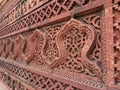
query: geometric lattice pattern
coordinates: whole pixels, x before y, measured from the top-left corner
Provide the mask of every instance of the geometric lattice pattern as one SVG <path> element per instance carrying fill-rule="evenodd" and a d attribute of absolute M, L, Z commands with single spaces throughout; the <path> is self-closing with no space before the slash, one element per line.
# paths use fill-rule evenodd
<path fill-rule="evenodd" d="M 46 77 L 46 76 L 35 73 L 28 70 L 26 70 L 15 65 L 13 65 L 9 63 L 5 63 L 4 61 L 0 61 L 0 67 L 3 68 L 8 72 L 13 74 L 19 78 L 27 82 L 28 83 L 33 85 L 35 89 L 36 88 L 49 90 L 53 90 L 57 88 L 57 89 L 64 90 L 69 90 L 67 89 L 72 90 L 82 90 L 84 89 L 80 89 L 76 87 L 62 82 L 51 78 Z M 96 87 L 102 88 L 103 86 L 104 85 L 100 84 L 95 83 L 97 84 L 93 83 L 93 85 L 91 82 L 91 86 L 92 84 L 95 88 Z"/>

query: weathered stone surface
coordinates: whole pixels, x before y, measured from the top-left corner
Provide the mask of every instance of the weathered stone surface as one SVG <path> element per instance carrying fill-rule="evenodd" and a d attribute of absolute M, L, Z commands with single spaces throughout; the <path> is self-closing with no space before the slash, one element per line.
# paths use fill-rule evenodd
<path fill-rule="evenodd" d="M 15 5 L 9 0 L 5 5 L 9 4 L 14 6 L 2 7 L 0 15 L 0 74 L 0 78 L 4 84 L 5 84 L 12 90 L 74 90 L 113 90 L 120 89 L 120 39 L 120 4 L 120 0 L 58 0 L 15 0 Z"/>

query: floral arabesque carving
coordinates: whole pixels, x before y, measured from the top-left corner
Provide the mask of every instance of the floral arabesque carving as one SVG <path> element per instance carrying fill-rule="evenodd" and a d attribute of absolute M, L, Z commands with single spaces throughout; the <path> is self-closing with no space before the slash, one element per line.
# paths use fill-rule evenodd
<path fill-rule="evenodd" d="M 95 40 L 95 30 L 93 28 L 86 24 L 84 24 L 81 22 L 77 20 L 73 19 L 71 19 L 58 34 L 57 37 L 57 42 L 60 52 L 61 55 L 60 56 L 62 59 L 61 58 L 57 64 L 59 64 L 59 65 L 60 70 L 61 69 L 67 69 L 67 70 L 79 73 L 83 73 L 83 72 L 88 75 L 100 77 L 98 78 L 101 78 L 101 69 L 97 64 L 97 63 L 90 61 L 88 57 L 90 50 L 93 48 Z M 62 62 L 62 65 L 60 65 L 61 64 Z"/>
<path fill-rule="evenodd" d="M 43 58 L 43 50 L 45 46 L 46 42 L 46 38 L 44 33 L 43 33 L 39 30 L 37 28 L 37 31 L 36 29 L 30 37 L 29 41 L 30 51 L 30 55 L 28 55 L 28 57 L 24 60 L 28 63 L 29 63 L 33 60 L 37 60 L 35 61 L 39 63 L 39 64 L 43 64 L 44 63 Z"/>

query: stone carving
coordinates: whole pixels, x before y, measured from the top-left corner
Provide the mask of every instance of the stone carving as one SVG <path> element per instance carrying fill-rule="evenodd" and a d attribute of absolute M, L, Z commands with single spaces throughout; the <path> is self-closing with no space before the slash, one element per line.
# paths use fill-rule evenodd
<path fill-rule="evenodd" d="M 1 46 L 0 51 L 0 56 L 2 56 L 5 50 L 4 51 L 5 46 L 5 42 L 2 40 L 0 40 L 0 48 Z"/>
<path fill-rule="evenodd" d="M 115 81 L 117 88 L 119 88 L 120 80 L 120 24 L 119 26 L 120 22 L 120 14 L 119 16 L 120 12 L 120 8 L 119 4 L 117 4 L 113 6 L 113 10 L 114 14 L 113 12 L 114 16 L 113 21 L 114 25 L 113 23 L 114 27 L 113 25 L 114 35 L 114 60 L 115 64 L 114 62 L 115 69 L 115 73 L 114 71 L 115 77 Z"/>
<path fill-rule="evenodd" d="M 5 58 L 11 58 L 13 53 L 13 47 L 14 45 L 12 39 L 9 37 L 6 41 L 5 56 Z"/>
<path fill-rule="evenodd" d="M 30 54 L 26 59 L 25 61 L 28 63 L 29 63 L 35 58 L 36 58 L 35 61 L 36 61 L 40 64 L 43 64 L 44 60 L 43 62 L 43 56 L 42 58 L 43 54 L 43 50 L 45 46 L 46 42 L 46 39 L 45 34 L 44 34 L 39 30 L 38 29 L 34 31 L 32 35 L 31 35 L 29 40 L 30 48 Z M 34 54 L 37 53 L 37 55 Z"/>
<path fill-rule="evenodd" d="M 60 59 L 58 63 L 56 63 L 60 65 L 59 68 L 64 69 L 70 70 L 70 71 L 82 73 L 83 71 L 86 75 L 87 74 L 101 78 L 101 68 L 94 62 L 90 61 L 88 57 L 89 53 L 92 48 L 93 45 L 95 41 L 95 33 L 94 29 L 89 26 L 90 25 L 83 24 L 79 21 L 74 19 L 71 19 L 58 34 L 57 37 L 56 41 L 57 41 L 58 46 L 60 50 L 60 55 L 61 53 L 60 57 L 63 59 Z M 62 64 L 62 65 L 59 64 L 63 63 Z"/>
<path fill-rule="evenodd" d="M 22 3 L 22 13 L 23 13 L 27 12 L 28 6 L 28 2 L 27 1 L 29 0 L 24 0 Z"/>
<path fill-rule="evenodd" d="M 15 18 L 21 17 L 20 16 L 21 12 L 20 5 L 19 5 L 15 7 Z"/>
<path fill-rule="evenodd" d="M 46 4 L 44 5 L 45 2 L 48 0 L 46 0 L 45 1 L 44 3 L 43 1 L 39 1 L 40 4 L 42 2 L 43 3 L 43 5 L 41 4 L 41 7 L 36 10 L 31 14 L 29 15 L 28 13 L 28 15 L 17 22 L 14 22 L 16 23 L 10 25 L 10 26 L 4 28 L 4 30 L 1 29 L 0 32 L 1 30 L 0 36 L 2 36 L 11 32 L 13 32 L 17 30 L 21 29 L 34 24 L 42 21 L 42 22 L 46 20 L 47 18 L 48 20 L 51 19 L 53 17 L 54 17 L 58 15 L 63 14 L 68 11 L 70 10 L 74 10 L 72 9 L 83 6 L 87 4 L 96 1 L 94 0 L 81 0 L 83 1 L 79 0 L 57 0 L 49 1 L 49 4 Z M 26 7 L 27 7 L 25 3 L 27 2 L 25 0 L 23 3 L 19 3 L 15 8 L 14 6 L 14 12 L 15 18 L 14 20 L 18 19 L 18 17 L 20 17 L 22 12 L 24 13 L 25 10 L 26 12 Z M 35 6 L 38 4 L 36 4 L 37 2 L 36 0 L 30 0 L 30 2 L 28 6 L 29 6 L 28 10 L 29 10 Z M 9 19 L 7 23 L 10 23 L 11 22 Z M 22 27 L 19 26 L 20 22 L 21 24 Z M 4 25 L 0 25 L 1 27 L 6 25 L 6 24 Z M 7 17 L 5 18 L 7 18 L 11 17 L 9 16 Z M 22 6 L 22 8 L 19 7 Z M 12 26 L 16 25 L 15 26 L 15 27 Z M 12 29 L 12 30 L 9 29 L 13 28 Z M 4 33 L 5 32 L 7 33 Z"/>
<path fill-rule="evenodd" d="M 95 27 L 96 35 L 96 41 L 94 46 L 92 47 L 94 47 L 93 50 L 92 49 L 89 56 L 90 60 L 96 62 L 100 67 L 104 66 L 102 65 L 103 63 L 101 59 L 101 52 L 102 54 L 101 50 L 102 52 L 101 47 L 102 49 L 101 42 L 101 23 L 100 25 L 101 21 L 100 23 L 101 17 L 100 16 L 92 14 L 93 15 L 89 15 L 83 18 L 83 21 L 87 23 L 88 24 L 93 25 L 94 29 Z"/>
<path fill-rule="evenodd" d="M 10 88 L 8 89 L 10 89 L 14 90 L 19 88 L 19 90 L 30 90 L 30 88 L 25 86 L 25 85 L 18 80 L 17 80 L 14 78 L 3 72 L 1 72 L 1 77 L 0 78 L 2 81 L 3 82 L 8 85 L 6 86 Z"/>
<path fill-rule="evenodd" d="M 3 62 L 5 61 L 0 61 L 0 65 L 2 68 L 3 66 L 5 70 L 7 70 L 11 73 L 15 75 L 15 76 L 20 78 L 26 82 L 30 85 L 35 87 L 39 90 L 44 89 L 48 90 L 50 89 L 55 90 L 56 88 L 60 90 L 81 90 L 81 89 L 75 86 L 65 83 L 62 81 L 58 79 L 46 76 L 47 75 L 42 75 L 39 73 L 35 73 L 34 71 L 28 70 L 25 69 L 15 65 L 10 64 L 12 63 Z M 94 82 L 91 82 L 91 85 L 96 88 L 97 87 L 98 89 L 100 85 L 100 89 L 102 89 L 103 85 L 98 84 Z M 7 75 L 3 74 L 3 78 Z M 80 80 L 82 84 L 82 82 L 80 79 L 79 82 Z M 86 82 L 85 84 L 87 84 Z"/>
<path fill-rule="evenodd" d="M 59 52 L 58 47 L 56 43 L 56 39 L 57 33 L 58 32 L 60 31 L 64 24 L 65 23 L 60 23 L 62 24 L 55 25 L 51 27 L 47 27 L 43 29 L 43 30 L 47 37 L 48 38 L 47 41 L 44 51 L 43 56 L 44 54 L 43 58 L 44 56 L 47 66 L 48 66 L 52 68 L 54 68 L 51 66 L 55 66 L 52 64 L 56 64 L 56 63 L 59 58 Z"/>
<path fill-rule="evenodd" d="M 36 0 L 30 0 L 30 8 L 31 8 L 36 5 Z"/>
<path fill-rule="evenodd" d="M 105 0 L 103 3 L 99 0 L 21 0 L 12 7 L 7 11 L 3 12 L 3 18 L 0 13 L 0 18 L 0 62 L 0 70 L 6 71 L 5 73 L 1 73 L 0 78 L 4 79 L 3 81 L 12 89 L 11 87 L 15 87 L 14 89 L 30 89 L 26 86 L 32 86 L 36 89 L 39 90 L 43 89 L 48 90 L 54 90 L 58 89 L 63 90 L 84 90 L 84 88 L 81 89 L 80 83 L 85 84 L 85 89 L 90 86 L 90 89 L 94 88 L 95 89 L 108 89 L 103 87 L 105 85 L 114 87 L 118 89 L 120 88 L 120 26 L 119 28 L 120 22 L 120 5 L 119 0 Z M 18 80 L 20 78 L 23 82 L 27 82 L 28 85 L 24 85 L 20 82 L 11 78 L 15 76 Z M 105 24 L 109 22 L 109 17 L 111 21 L 110 24 L 113 25 L 113 30 L 107 30 L 110 26 Z M 110 12 L 114 14 L 110 18 L 109 15 Z M 6 72 L 10 72 L 10 75 L 7 75 Z M 71 84 L 73 81 L 74 85 Z M 72 19 L 68 21 L 71 17 Z M 109 41 L 109 37 L 111 38 Z"/>
<path fill-rule="evenodd" d="M 14 45 L 15 43 L 14 52 L 14 53 L 12 57 L 14 60 L 19 59 L 20 60 L 24 60 L 25 56 L 24 52 L 26 47 L 26 40 L 20 33 L 15 40 Z"/>

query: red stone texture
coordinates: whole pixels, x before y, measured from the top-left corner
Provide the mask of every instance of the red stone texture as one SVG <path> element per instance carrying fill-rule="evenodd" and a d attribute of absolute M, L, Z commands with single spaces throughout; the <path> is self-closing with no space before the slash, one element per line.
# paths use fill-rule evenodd
<path fill-rule="evenodd" d="M 14 0 L 15 3 L 9 0 L 3 8 L 0 11 L 0 72 L 0 76 L 1 82 L 5 85 L 11 90 L 120 90 L 120 0 Z"/>

